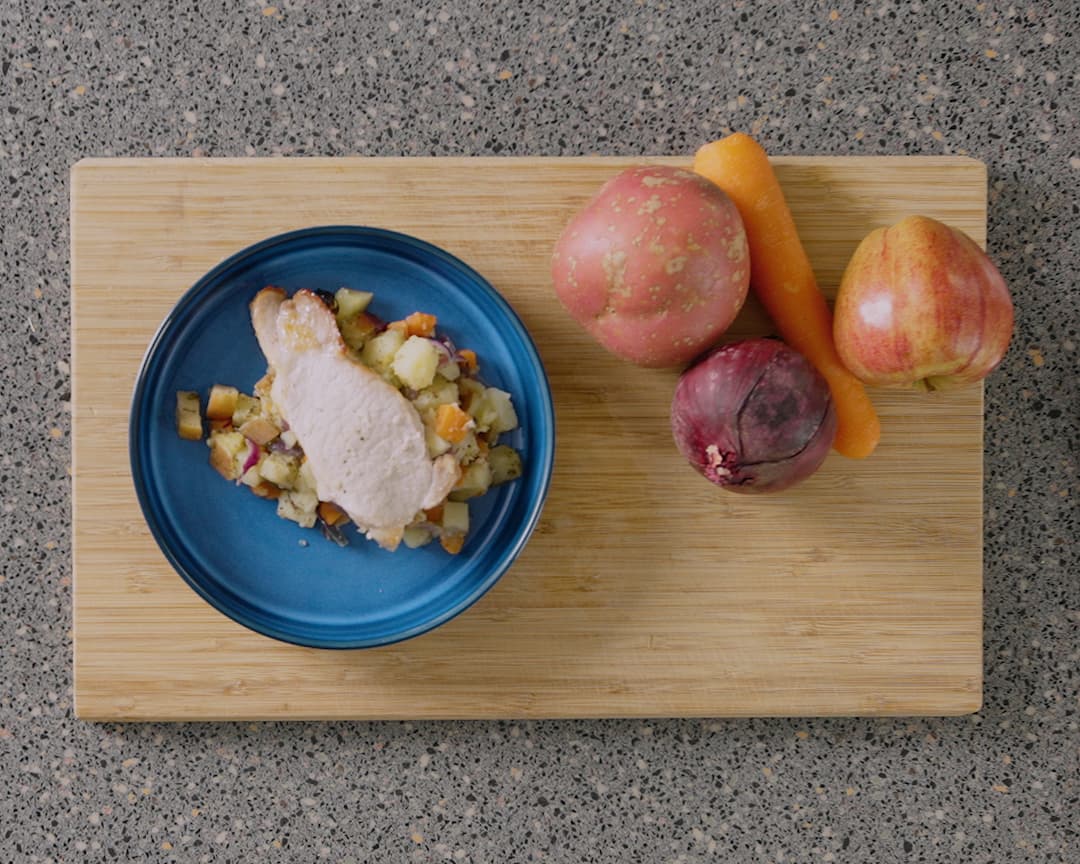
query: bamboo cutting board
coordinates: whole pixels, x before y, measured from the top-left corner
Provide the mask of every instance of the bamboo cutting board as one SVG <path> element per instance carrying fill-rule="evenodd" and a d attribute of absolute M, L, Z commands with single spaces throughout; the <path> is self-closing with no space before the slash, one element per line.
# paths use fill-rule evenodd
<path fill-rule="evenodd" d="M 607 177 L 637 161 L 687 165 L 688 159 L 553 158 L 353 159 L 86 160 L 72 171 L 72 270 L 75 696 L 77 716 L 95 720 L 307 718 L 538 718 L 547 717 L 956 714 L 976 710 L 981 701 L 982 391 L 979 387 L 953 394 L 871 393 L 882 417 L 883 441 L 874 457 L 858 463 L 832 454 L 818 474 L 801 486 L 774 497 L 740 496 L 711 487 L 684 463 L 671 442 L 667 415 L 676 372 L 639 369 L 612 358 L 582 334 L 554 299 L 547 264 L 559 229 Z M 280 232 L 318 224 L 369 224 L 404 231 L 444 247 L 486 275 L 530 327 L 549 373 L 559 427 L 555 471 L 544 515 L 524 554 L 488 595 L 457 619 L 425 636 L 386 648 L 338 652 L 293 647 L 251 633 L 205 605 L 168 566 L 141 517 L 128 470 L 128 406 L 138 366 L 154 331 L 184 290 L 216 263 L 248 244 Z M 820 281 L 830 294 L 858 240 L 871 229 L 914 213 L 938 217 L 985 243 L 985 168 L 965 158 L 798 158 L 774 160 Z M 769 322 L 751 301 L 732 330 L 735 335 L 767 334 Z"/>

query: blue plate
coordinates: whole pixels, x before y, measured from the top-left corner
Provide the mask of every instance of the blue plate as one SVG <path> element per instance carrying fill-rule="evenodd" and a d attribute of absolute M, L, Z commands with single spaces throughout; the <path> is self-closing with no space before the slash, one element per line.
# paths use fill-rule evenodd
<path fill-rule="evenodd" d="M 132 474 L 143 513 L 164 555 L 193 589 L 219 611 L 251 629 L 283 641 L 320 648 L 361 648 L 387 644 L 419 635 L 458 615 L 491 588 L 522 550 L 539 517 L 550 481 L 554 449 L 554 417 L 549 385 L 535 345 L 515 312 L 484 278 L 450 254 L 408 235 L 367 227 L 334 226 L 305 229 L 264 240 L 222 262 L 185 293 L 157 333 L 145 357 L 134 392 L 129 439 Z M 180 440 L 175 429 L 175 391 L 198 390 L 204 397 L 213 383 L 231 384 L 248 393 L 267 368 L 250 324 L 248 304 L 258 290 L 271 283 L 291 291 L 304 288 L 331 291 L 343 286 L 375 292 L 372 312 L 389 321 L 419 310 L 436 314 L 440 333 L 479 353 L 483 381 L 511 392 L 521 426 L 501 439 L 521 451 L 525 475 L 470 502 L 471 530 L 462 553 L 450 557 L 438 544 L 388 553 L 349 528 L 350 545 L 342 549 L 315 530 L 278 518 L 275 505 L 225 481 L 209 465 L 206 443 Z"/>

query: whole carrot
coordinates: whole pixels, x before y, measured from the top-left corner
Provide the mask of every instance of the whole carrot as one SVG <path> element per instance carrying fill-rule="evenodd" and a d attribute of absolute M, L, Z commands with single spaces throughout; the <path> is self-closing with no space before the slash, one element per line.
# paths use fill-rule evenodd
<path fill-rule="evenodd" d="M 763 148 L 749 135 L 735 133 L 698 149 L 692 168 L 724 190 L 739 209 L 747 235 L 751 262 L 751 286 L 786 341 L 807 357 L 828 381 L 839 421 L 833 449 L 849 458 L 864 458 L 874 451 L 880 437 L 880 422 L 862 383 L 843 366 L 833 342 L 832 314 L 818 286 L 808 258 L 797 233 L 789 207 Z"/>

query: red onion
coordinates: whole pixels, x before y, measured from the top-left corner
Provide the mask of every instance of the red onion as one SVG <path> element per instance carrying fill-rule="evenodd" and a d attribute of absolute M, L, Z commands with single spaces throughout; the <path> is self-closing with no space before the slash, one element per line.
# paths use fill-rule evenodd
<path fill-rule="evenodd" d="M 672 431 L 679 450 L 697 471 L 714 483 L 736 492 L 773 492 L 789 487 L 812 475 L 826 458 L 836 432 L 836 415 L 827 382 L 801 354 L 778 340 L 756 338 L 717 347 L 681 375 L 671 408 Z"/>
<path fill-rule="evenodd" d="M 294 457 L 298 459 L 304 455 L 302 450 L 299 445 L 289 446 L 279 437 L 272 440 L 268 446 L 269 451 L 273 453 L 279 453 L 288 456 Z"/>
<path fill-rule="evenodd" d="M 249 452 L 242 469 L 241 474 L 245 473 L 252 467 L 258 463 L 260 458 L 260 447 L 252 441 L 249 441 Z"/>

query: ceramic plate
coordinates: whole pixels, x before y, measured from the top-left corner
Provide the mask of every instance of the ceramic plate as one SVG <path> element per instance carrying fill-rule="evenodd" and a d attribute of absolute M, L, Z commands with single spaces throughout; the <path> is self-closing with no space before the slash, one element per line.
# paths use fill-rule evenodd
<path fill-rule="evenodd" d="M 145 518 L 162 551 L 186 582 L 216 609 L 253 630 L 284 641 L 321 648 L 356 648 L 383 645 L 419 635 L 457 616 L 490 589 L 520 553 L 538 520 L 551 476 L 554 447 L 554 417 L 548 382 L 536 347 L 513 309 L 482 276 L 443 250 L 408 235 L 373 228 L 341 226 L 306 229 L 267 239 L 223 261 L 188 291 L 165 320 L 149 348 L 138 378 L 131 411 L 130 452 L 133 478 Z M 371 312 L 388 321 L 421 310 L 437 315 L 439 332 L 479 354 L 483 382 L 510 392 L 520 420 L 520 428 L 499 438 L 521 452 L 525 475 L 470 502 L 471 530 L 461 554 L 451 557 L 437 544 L 387 553 L 349 527 L 350 546 L 340 547 L 313 530 L 277 517 L 274 504 L 224 480 L 209 466 L 206 443 L 181 440 L 175 430 L 175 391 L 198 390 L 204 398 L 214 383 L 231 384 L 248 393 L 267 368 L 250 323 L 247 305 L 260 288 L 273 284 L 292 292 L 301 288 L 331 291 L 343 286 L 375 292 Z"/>

